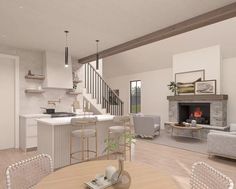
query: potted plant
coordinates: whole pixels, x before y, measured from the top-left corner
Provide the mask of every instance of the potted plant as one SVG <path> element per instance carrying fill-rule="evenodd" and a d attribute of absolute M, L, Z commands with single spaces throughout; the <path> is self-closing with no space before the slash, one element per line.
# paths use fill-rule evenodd
<path fill-rule="evenodd" d="M 171 92 L 175 93 L 173 94 L 176 95 L 177 95 L 178 90 L 177 83 L 176 83 L 173 81 L 172 80 L 168 86 L 168 89 L 172 91 Z"/>
<path fill-rule="evenodd" d="M 125 141 L 127 145 L 132 146 L 130 145 L 135 144 L 134 138 L 135 140 L 135 135 L 129 132 L 126 132 L 122 134 L 121 137 L 117 138 L 115 138 L 105 139 L 105 146 L 104 153 L 108 151 L 111 152 L 118 152 L 119 148 L 120 141 Z"/>

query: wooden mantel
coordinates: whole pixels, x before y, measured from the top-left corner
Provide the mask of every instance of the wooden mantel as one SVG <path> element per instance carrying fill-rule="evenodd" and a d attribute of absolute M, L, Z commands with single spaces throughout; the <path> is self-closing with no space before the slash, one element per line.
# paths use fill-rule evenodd
<path fill-rule="evenodd" d="M 181 95 L 171 96 L 167 96 L 167 100 L 172 101 L 217 101 L 226 100 L 228 99 L 228 95 L 222 94 L 218 95 Z"/>

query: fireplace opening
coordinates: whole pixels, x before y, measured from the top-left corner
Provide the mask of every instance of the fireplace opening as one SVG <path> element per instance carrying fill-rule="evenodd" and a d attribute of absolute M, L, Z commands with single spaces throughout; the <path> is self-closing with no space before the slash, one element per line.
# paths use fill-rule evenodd
<path fill-rule="evenodd" d="M 200 124 L 210 125 L 210 103 L 179 103 L 179 123 L 186 122 L 191 123 L 192 120 L 196 120 L 197 123 Z"/>

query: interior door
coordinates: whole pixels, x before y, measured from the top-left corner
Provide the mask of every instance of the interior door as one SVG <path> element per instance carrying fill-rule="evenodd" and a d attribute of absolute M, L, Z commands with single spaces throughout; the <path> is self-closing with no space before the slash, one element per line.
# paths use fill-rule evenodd
<path fill-rule="evenodd" d="M 14 61 L 13 59 L 0 57 L 0 110 L 0 150 L 4 149 L 13 148 L 14 148 L 15 140 L 15 87 L 15 72 Z"/>

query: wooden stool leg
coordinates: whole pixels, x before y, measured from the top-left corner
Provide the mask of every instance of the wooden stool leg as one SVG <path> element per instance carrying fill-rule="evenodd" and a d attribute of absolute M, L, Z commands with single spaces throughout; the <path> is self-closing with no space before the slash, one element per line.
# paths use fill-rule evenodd
<path fill-rule="evenodd" d="M 123 151 L 124 155 L 124 160 L 126 160 L 126 130 L 124 133 L 123 139 L 124 137 L 124 142 L 123 140 L 124 144 L 124 153 Z"/>
<path fill-rule="evenodd" d="M 89 138 L 87 136 L 87 142 L 86 140 L 87 146 L 87 160 L 89 160 Z"/>
<path fill-rule="evenodd" d="M 109 160 L 109 154 L 110 156 L 109 152 L 110 153 L 109 147 L 108 145 L 107 152 L 107 160 Z M 108 144 L 109 146 L 110 138 L 110 131 L 108 129 Z"/>
<path fill-rule="evenodd" d="M 84 161 L 84 136 L 82 136 L 81 139 L 83 141 L 81 141 L 82 155 L 82 161 Z"/>
<path fill-rule="evenodd" d="M 95 139 L 95 144 L 96 150 L 95 148 L 96 152 L 96 160 L 98 157 L 98 145 L 97 136 L 97 132 L 96 130 Z"/>
<path fill-rule="evenodd" d="M 70 166 L 72 162 L 71 163 L 72 157 L 72 135 L 70 135 Z"/>
<path fill-rule="evenodd" d="M 133 143 L 132 138 L 129 145 L 129 154 L 130 152 L 129 157 L 130 162 L 131 161 L 131 157 L 132 147 L 132 141 Z M 129 132 L 129 133 L 131 137 L 131 129 Z"/>

